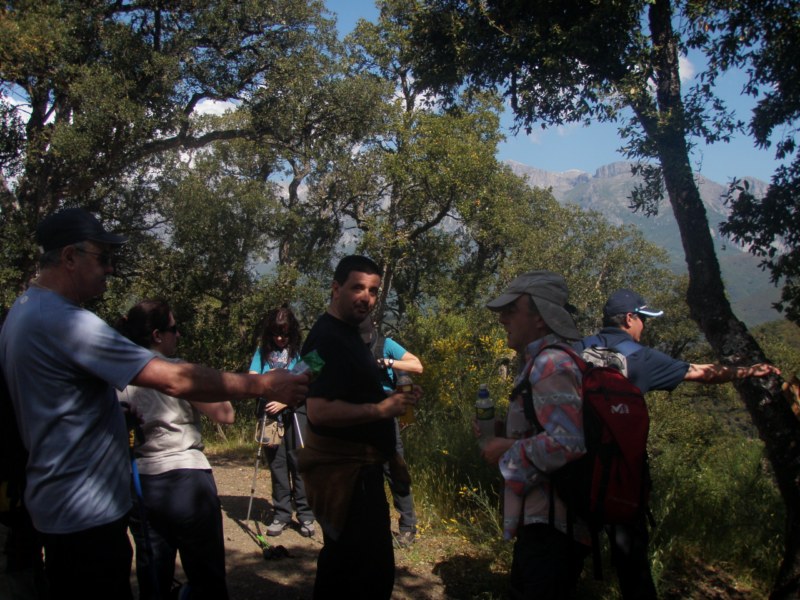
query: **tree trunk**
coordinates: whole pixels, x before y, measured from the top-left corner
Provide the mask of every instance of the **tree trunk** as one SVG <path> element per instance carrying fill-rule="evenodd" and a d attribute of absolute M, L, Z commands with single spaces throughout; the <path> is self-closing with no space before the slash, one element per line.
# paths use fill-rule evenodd
<path fill-rule="evenodd" d="M 677 49 L 671 25 L 671 0 L 658 0 L 650 7 L 650 21 L 653 38 L 658 106 L 658 132 L 648 131 L 656 142 L 669 199 L 679 228 L 689 273 L 687 300 L 691 314 L 722 363 L 748 365 L 766 360 L 764 354 L 743 323 L 734 314 L 726 295 L 709 228 L 707 215 L 692 173 L 682 116 L 683 110 L 677 67 Z M 765 446 L 781 494 L 786 507 L 786 534 L 783 561 L 771 594 L 771 598 L 797 598 L 800 594 L 800 525 L 797 517 L 800 500 L 800 424 L 781 394 L 780 381 L 776 376 L 763 380 L 750 379 L 735 382 L 735 386 L 741 396 Z"/>

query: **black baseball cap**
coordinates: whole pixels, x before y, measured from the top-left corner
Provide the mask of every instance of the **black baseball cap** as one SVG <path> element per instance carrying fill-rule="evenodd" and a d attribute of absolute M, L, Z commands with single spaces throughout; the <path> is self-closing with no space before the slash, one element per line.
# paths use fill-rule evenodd
<path fill-rule="evenodd" d="M 128 241 L 127 237 L 108 232 L 103 227 L 99 220 L 83 208 L 67 208 L 59 211 L 43 219 L 36 228 L 36 240 L 45 252 L 87 240 L 112 245 L 122 245 Z"/>

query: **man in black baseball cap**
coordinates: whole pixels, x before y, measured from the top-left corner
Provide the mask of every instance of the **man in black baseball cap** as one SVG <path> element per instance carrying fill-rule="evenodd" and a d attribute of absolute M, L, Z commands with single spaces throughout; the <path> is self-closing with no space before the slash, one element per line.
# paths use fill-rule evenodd
<path fill-rule="evenodd" d="M 35 236 L 43 251 L 38 276 L 14 303 L 0 331 L 0 362 L 24 447 L 28 452 L 24 503 L 45 547 L 45 572 L 50 590 L 81 597 L 132 600 L 130 581 L 132 551 L 127 531 L 128 514 L 131 508 L 129 447 L 125 421 L 116 392 L 132 384 L 198 403 L 265 397 L 294 407 L 306 398 L 308 377 L 278 369 L 262 375 L 221 372 L 201 365 L 169 361 L 123 336 L 80 304 L 105 292 L 106 278 L 114 272 L 114 252 L 127 238 L 107 231 L 95 217 L 81 208 L 59 211 L 41 221 Z"/>
<path fill-rule="evenodd" d="M 46 252 L 80 242 L 89 241 L 116 246 L 122 245 L 127 241 L 127 237 L 107 232 L 97 218 L 87 211 L 81 208 L 68 208 L 55 213 L 42 220 L 36 230 L 36 236 L 37 242 L 42 248 Z"/>

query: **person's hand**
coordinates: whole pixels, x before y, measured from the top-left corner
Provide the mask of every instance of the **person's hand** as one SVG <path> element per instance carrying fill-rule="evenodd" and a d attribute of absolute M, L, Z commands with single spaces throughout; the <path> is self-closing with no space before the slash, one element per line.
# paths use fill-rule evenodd
<path fill-rule="evenodd" d="M 489 465 L 497 465 L 500 459 L 508 449 L 512 447 L 515 441 L 514 439 L 501 437 L 493 437 L 495 438 L 488 439 L 483 446 L 481 454 Z"/>
<path fill-rule="evenodd" d="M 750 367 L 751 372 L 750 377 L 763 377 L 774 374 L 775 375 L 780 375 L 781 373 L 780 369 L 772 365 L 765 363 L 758 363 Z"/>
<path fill-rule="evenodd" d="M 280 402 L 287 406 L 294 408 L 302 404 L 306 399 L 308 392 L 309 376 L 307 373 L 299 374 L 295 374 L 283 369 L 274 369 L 261 376 L 264 387 L 263 395 L 269 398 L 271 402 Z"/>
<path fill-rule="evenodd" d="M 411 392 L 395 392 L 380 402 L 381 409 L 386 417 L 398 417 L 405 414 L 407 407 L 413 409 L 421 395 L 421 387 L 417 396 L 416 390 Z"/>
<path fill-rule="evenodd" d="M 505 425 L 502 421 L 495 419 L 493 424 L 494 434 L 497 437 L 505 437 Z M 472 420 L 472 429 L 474 437 L 480 438 L 482 432 L 481 431 L 477 418 L 473 417 Z"/>
<path fill-rule="evenodd" d="M 265 405 L 265 410 L 268 415 L 276 415 L 286 408 L 287 408 L 287 405 L 280 402 L 274 401 L 270 401 Z"/>

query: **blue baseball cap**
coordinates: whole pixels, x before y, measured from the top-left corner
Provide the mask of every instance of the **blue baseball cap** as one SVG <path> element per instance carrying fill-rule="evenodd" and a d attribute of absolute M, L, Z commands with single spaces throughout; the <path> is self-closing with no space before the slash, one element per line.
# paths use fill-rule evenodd
<path fill-rule="evenodd" d="M 665 312 L 649 308 L 644 298 L 632 290 L 623 288 L 614 292 L 609 298 L 603 310 L 604 316 L 609 317 L 620 314 L 632 313 L 649 317 L 661 317 Z"/>

